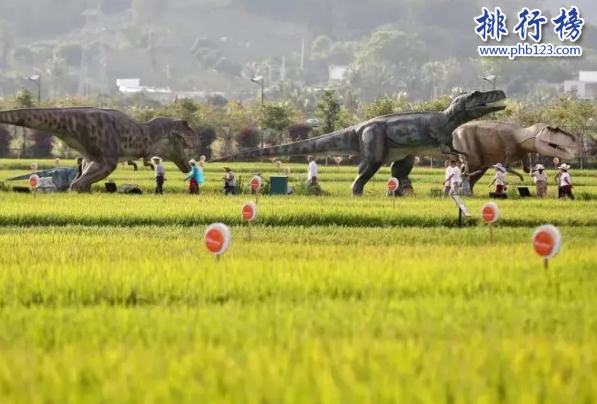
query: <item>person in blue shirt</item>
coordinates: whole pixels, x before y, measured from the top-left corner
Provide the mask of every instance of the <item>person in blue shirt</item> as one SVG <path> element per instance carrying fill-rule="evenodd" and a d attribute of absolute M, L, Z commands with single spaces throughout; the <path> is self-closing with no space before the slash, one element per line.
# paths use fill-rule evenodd
<path fill-rule="evenodd" d="M 190 180 L 189 185 L 189 194 L 199 194 L 199 188 L 204 182 L 204 177 L 202 169 L 198 167 L 196 162 L 193 158 L 189 162 L 191 166 L 191 171 L 184 180 L 185 181 Z"/>

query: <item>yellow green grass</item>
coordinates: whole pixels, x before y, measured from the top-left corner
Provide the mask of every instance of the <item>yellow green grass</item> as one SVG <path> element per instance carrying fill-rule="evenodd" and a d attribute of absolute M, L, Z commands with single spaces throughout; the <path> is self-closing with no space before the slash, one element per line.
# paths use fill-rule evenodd
<path fill-rule="evenodd" d="M 459 229 L 454 201 L 424 195 L 440 185 L 444 169 L 414 168 L 416 198 L 399 198 L 394 205 L 383 193 L 387 167 L 363 198 L 349 197 L 355 167 L 320 167 L 322 186 L 333 195 L 322 197 L 293 196 L 259 197 L 259 213 L 249 242 L 240 215 L 240 206 L 252 196 L 219 196 L 221 165 L 207 168 L 207 191 L 198 196 L 185 195 L 182 174 L 167 166 L 172 191 L 164 195 L 76 194 L 32 195 L 0 193 L 0 403 L 577 403 L 597 402 L 597 246 L 597 200 L 562 201 L 552 198 L 544 199 L 496 201 L 502 213 L 490 243 L 486 226 L 478 220 L 491 176 L 482 179 L 483 194 L 465 200 L 473 216 Z M 556 223 L 565 239 L 561 251 L 545 271 L 529 240 L 535 225 Z M 206 226 L 216 220 L 230 225 L 233 237 L 231 247 L 218 262 L 206 250 L 201 240 Z M 113 176 L 116 182 L 136 183 L 149 190 L 153 184 L 149 169 L 119 168 Z M 597 195 L 596 171 L 572 171 L 576 194 Z M 0 161 L 0 179 L 26 172 L 29 161 Z M 274 172 L 272 164 L 237 164 L 243 176 L 255 171 Z"/>

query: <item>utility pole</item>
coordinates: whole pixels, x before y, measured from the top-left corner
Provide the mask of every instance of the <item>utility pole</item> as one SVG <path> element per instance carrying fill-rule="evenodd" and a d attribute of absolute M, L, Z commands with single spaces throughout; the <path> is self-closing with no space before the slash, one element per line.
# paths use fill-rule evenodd
<path fill-rule="evenodd" d="M 264 138 L 265 122 L 264 124 L 265 118 L 264 93 L 264 80 L 263 76 L 258 76 L 251 79 L 252 82 L 257 83 L 261 85 L 261 95 L 262 117 L 261 139 L 261 148 L 265 147 L 264 146 Z"/>

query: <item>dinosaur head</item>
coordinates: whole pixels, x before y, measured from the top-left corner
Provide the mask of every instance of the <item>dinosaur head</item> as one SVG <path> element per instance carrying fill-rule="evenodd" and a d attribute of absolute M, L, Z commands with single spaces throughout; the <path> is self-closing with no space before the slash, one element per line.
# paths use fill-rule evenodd
<path fill-rule="evenodd" d="M 454 119 L 461 124 L 475 119 L 480 118 L 493 112 L 504 110 L 507 106 L 494 103 L 507 99 L 503 90 L 490 90 L 488 91 L 475 91 L 455 97 L 445 113 L 450 119 Z"/>
<path fill-rule="evenodd" d="M 539 123 L 542 127 L 535 137 L 535 152 L 550 157 L 556 157 L 562 160 L 569 161 L 574 159 L 576 153 L 580 147 L 580 137 L 561 128 Z"/>
<path fill-rule="evenodd" d="M 199 137 L 197 133 L 192 129 L 186 120 L 178 119 L 172 120 L 171 130 L 170 128 L 171 135 L 178 137 L 182 147 L 186 149 L 196 147 L 197 143 Z"/>
<path fill-rule="evenodd" d="M 186 173 L 192 170 L 186 155 L 185 150 L 195 147 L 197 145 L 199 137 L 195 131 L 191 128 L 186 120 L 177 119 L 172 121 L 170 132 L 169 132 L 167 141 L 161 149 L 162 155 L 174 163 L 178 167 L 180 171 Z"/>

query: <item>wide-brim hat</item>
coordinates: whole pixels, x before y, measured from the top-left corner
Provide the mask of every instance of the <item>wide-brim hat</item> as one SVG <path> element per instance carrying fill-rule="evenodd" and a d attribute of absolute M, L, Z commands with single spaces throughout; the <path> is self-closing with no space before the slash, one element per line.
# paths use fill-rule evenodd
<path fill-rule="evenodd" d="M 534 169 L 537 170 L 543 170 L 546 168 L 541 164 L 537 164 Z"/>
<path fill-rule="evenodd" d="M 153 161 L 154 160 L 162 161 L 162 158 L 158 156 L 154 156 L 150 159 Z"/>
<path fill-rule="evenodd" d="M 230 170 L 230 167 L 226 165 L 227 166 L 223 166 L 223 169 L 226 170 Z"/>
<path fill-rule="evenodd" d="M 188 161 L 190 165 L 191 164 L 196 164 L 196 160 L 194 159 L 192 159 Z"/>
<path fill-rule="evenodd" d="M 571 167 L 570 166 L 564 163 L 562 163 L 558 168 L 558 169 L 567 170 Z"/>
<path fill-rule="evenodd" d="M 501 163 L 498 163 L 492 166 L 493 167 L 503 172 L 507 171 L 506 170 Z"/>

